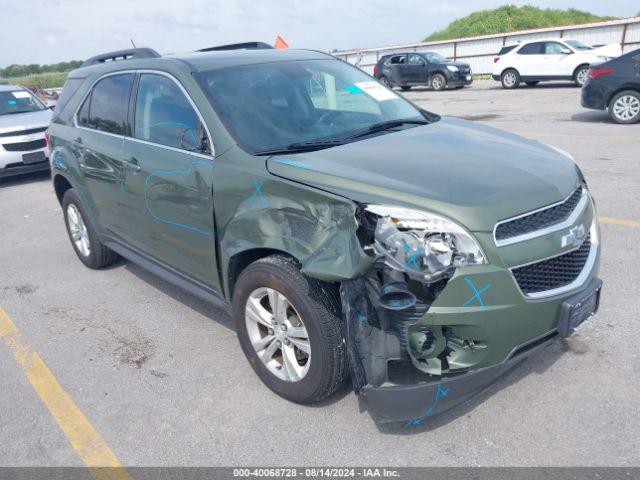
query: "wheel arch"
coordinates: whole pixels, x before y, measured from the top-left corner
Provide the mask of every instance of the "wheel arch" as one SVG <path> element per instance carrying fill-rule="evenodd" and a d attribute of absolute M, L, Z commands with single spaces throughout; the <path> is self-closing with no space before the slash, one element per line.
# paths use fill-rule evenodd
<path fill-rule="evenodd" d="M 56 173 L 53 178 L 53 182 L 54 188 L 55 193 L 60 205 L 62 205 L 62 202 L 65 192 L 73 188 L 74 188 L 72 184 L 64 175 L 60 173 Z"/>
<path fill-rule="evenodd" d="M 238 279 L 241 274 L 248 266 L 257 261 L 273 255 L 279 255 L 287 257 L 293 260 L 300 266 L 300 261 L 290 254 L 282 250 L 271 248 L 252 248 L 237 253 L 229 258 L 226 277 L 227 287 L 229 294 L 229 299 L 233 301 L 233 290 Z"/>
<path fill-rule="evenodd" d="M 581 68 L 585 67 L 589 68 L 591 64 L 584 62 L 580 64 L 574 69 L 574 70 L 572 74 L 572 78 L 576 78 L 577 73 Z"/>
<path fill-rule="evenodd" d="M 607 98 L 606 103 L 606 107 L 608 108 L 610 104 L 612 99 L 618 94 L 624 91 L 629 91 L 627 90 L 633 91 L 639 94 L 640 94 L 640 84 L 636 85 L 635 84 L 629 85 L 630 84 L 626 84 L 624 85 L 619 87 L 611 93 L 609 95 Z"/>
<path fill-rule="evenodd" d="M 511 70 L 515 71 L 521 78 L 521 75 L 517 68 L 513 67 L 514 66 L 510 66 L 505 68 L 501 71 L 500 75 L 501 79 L 502 77 L 507 71 Z"/>

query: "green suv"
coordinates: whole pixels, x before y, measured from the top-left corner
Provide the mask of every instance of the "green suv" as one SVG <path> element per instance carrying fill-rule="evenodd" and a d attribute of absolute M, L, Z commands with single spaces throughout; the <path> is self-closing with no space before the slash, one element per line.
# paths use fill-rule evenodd
<path fill-rule="evenodd" d="M 312 404 L 332 394 L 349 376 L 362 404 L 377 421 L 407 421 L 412 425 L 470 398 L 532 352 L 558 337 L 565 337 L 597 310 L 602 282 L 596 277 L 600 250 L 594 203 L 579 168 L 566 152 L 486 126 L 427 113 L 344 61 L 316 51 L 267 49 L 256 43 L 163 57 L 146 48 L 95 56 L 69 75 L 49 131 L 53 182 L 73 248 L 84 265 L 97 270 L 124 257 L 203 299 L 230 307 L 242 348 L 255 372 L 270 389 L 290 401 Z"/>

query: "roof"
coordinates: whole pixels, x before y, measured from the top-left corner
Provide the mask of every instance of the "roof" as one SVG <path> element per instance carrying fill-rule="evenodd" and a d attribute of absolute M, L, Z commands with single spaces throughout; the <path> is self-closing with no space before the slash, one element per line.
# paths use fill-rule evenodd
<path fill-rule="evenodd" d="M 106 72 L 124 69 L 156 68 L 160 65 L 170 62 L 174 64 L 179 63 L 186 65 L 193 71 L 203 71 L 234 66 L 287 61 L 312 60 L 328 59 L 333 57 L 326 53 L 309 50 L 285 49 L 243 49 L 239 50 L 230 50 L 198 52 L 183 54 L 169 54 L 153 58 L 135 58 L 105 62 L 79 68 L 70 73 L 69 77 L 80 76 L 86 73 L 94 71 Z"/>
<path fill-rule="evenodd" d="M 25 88 L 18 85 L 14 85 L 8 84 L 10 85 L 0 85 L 0 91 L 10 91 L 21 90 L 25 90 Z"/>

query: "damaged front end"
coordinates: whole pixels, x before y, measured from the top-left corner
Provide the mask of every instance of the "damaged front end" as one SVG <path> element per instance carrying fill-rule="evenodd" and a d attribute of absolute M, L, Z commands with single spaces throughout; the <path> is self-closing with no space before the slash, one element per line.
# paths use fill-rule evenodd
<path fill-rule="evenodd" d="M 408 420 L 411 424 L 419 424 L 428 416 L 448 409 L 474 395 L 511 366 L 513 361 L 482 369 L 488 350 L 482 329 L 468 322 L 439 324 L 425 320 L 430 308 L 460 268 L 487 264 L 486 256 L 473 236 L 461 225 L 441 216 L 411 209 L 383 206 L 369 206 L 358 208 L 359 238 L 366 251 L 376 260 L 364 275 L 341 283 L 341 297 L 346 326 L 353 385 L 366 409 L 380 422 Z M 481 291 L 477 297 L 482 305 Z"/>

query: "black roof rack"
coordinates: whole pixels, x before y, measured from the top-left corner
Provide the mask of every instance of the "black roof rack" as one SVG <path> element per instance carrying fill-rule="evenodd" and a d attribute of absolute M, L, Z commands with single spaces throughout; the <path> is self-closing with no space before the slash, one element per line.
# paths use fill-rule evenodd
<path fill-rule="evenodd" d="M 232 44 L 211 47 L 205 48 L 198 50 L 198 52 L 221 51 L 226 50 L 251 49 L 273 49 L 273 47 L 267 43 L 263 42 L 253 41 L 255 42 L 247 42 Z"/>
<path fill-rule="evenodd" d="M 94 56 L 85 61 L 82 65 L 82 67 L 99 64 L 112 61 L 123 60 L 135 58 L 157 58 L 161 56 L 154 50 L 150 48 L 135 48 L 133 49 L 129 49 L 110 52 Z"/>

